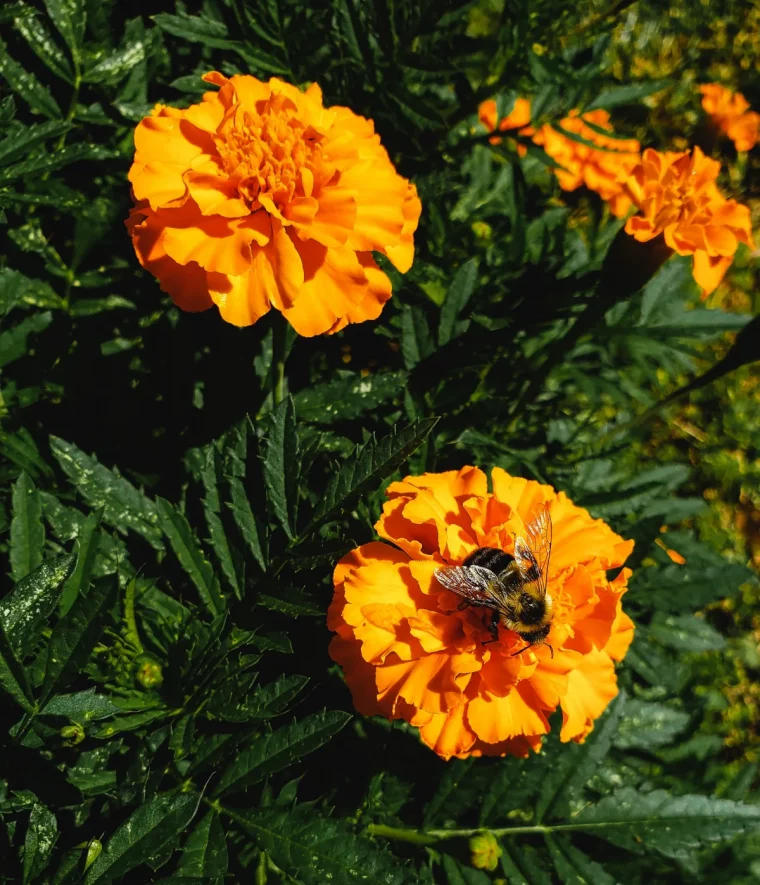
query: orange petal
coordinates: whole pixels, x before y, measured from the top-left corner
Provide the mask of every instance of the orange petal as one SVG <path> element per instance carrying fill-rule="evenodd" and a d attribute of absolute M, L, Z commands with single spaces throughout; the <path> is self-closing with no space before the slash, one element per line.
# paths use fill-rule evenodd
<path fill-rule="evenodd" d="M 322 188 L 319 193 L 315 195 L 319 207 L 313 220 L 304 233 L 325 246 L 332 247 L 344 245 L 353 231 L 357 216 L 357 194 L 350 187 L 344 186 L 342 179 L 339 184 Z"/>
<path fill-rule="evenodd" d="M 732 256 L 725 257 L 719 256 L 710 257 L 705 251 L 700 250 L 694 253 L 693 264 L 693 277 L 702 290 L 702 298 L 712 293 L 721 282 L 732 262 Z"/>
<path fill-rule="evenodd" d="M 218 215 L 228 218 L 238 218 L 250 215 L 250 209 L 243 200 L 239 197 L 236 185 L 228 178 L 213 174 L 191 170 L 185 173 L 185 180 L 191 197 L 199 207 L 201 214 L 205 216 Z"/>
<path fill-rule="evenodd" d="M 488 694 L 473 698 L 468 705 L 467 714 L 468 723 L 477 736 L 487 743 L 496 743 L 520 735 L 546 734 L 549 730 L 549 724 L 534 691 L 528 681 L 522 681 L 504 697 L 498 697 Z"/>
<path fill-rule="evenodd" d="M 578 666 L 569 675 L 567 692 L 561 702 L 563 713 L 563 724 L 560 734 L 561 741 L 582 740 L 593 727 L 593 721 L 602 714 L 610 702 L 618 693 L 617 682 L 613 663 L 608 655 L 602 651 L 592 651 L 582 657 Z"/>
<path fill-rule="evenodd" d="M 401 274 L 407 272 L 412 266 L 414 255 L 414 244 L 413 237 L 418 225 L 422 209 L 422 205 L 417 194 L 416 186 L 408 181 L 407 192 L 402 209 L 404 222 L 398 245 L 385 247 L 385 254 Z"/>
<path fill-rule="evenodd" d="M 304 287 L 305 268 L 298 250 L 294 244 L 289 233 L 277 219 L 272 219 L 272 226 L 273 235 L 268 251 L 273 268 L 277 285 L 277 297 L 273 298 L 273 302 L 278 309 L 283 312 L 292 307 Z"/>
<path fill-rule="evenodd" d="M 357 162 L 343 172 L 340 181 L 341 187 L 354 192 L 356 196 L 356 216 L 353 231 L 347 244 L 356 251 L 383 251 L 387 246 L 397 246 L 404 227 L 404 203 L 407 193 L 407 181 L 397 174 L 389 160 Z"/>
<path fill-rule="evenodd" d="M 440 756 L 447 761 L 453 756 L 461 756 L 467 754 L 476 741 L 476 736 L 467 725 L 465 716 L 466 710 L 466 702 L 460 701 L 454 708 L 445 713 L 432 716 L 428 724 L 424 725 L 420 728 L 420 735 L 423 741 Z"/>
<path fill-rule="evenodd" d="M 367 291 L 368 279 L 355 253 L 346 247 L 328 248 L 313 240 L 297 243 L 297 250 L 303 262 L 304 283 L 298 295 L 298 299 L 292 307 L 283 309 L 283 314 L 300 335 L 308 337 L 327 332 L 340 319 L 365 298 Z"/>
<path fill-rule="evenodd" d="M 223 319 L 231 324 L 241 327 L 249 326 L 253 324 L 270 310 L 270 302 L 272 291 L 276 291 L 272 271 L 263 249 L 255 248 L 249 271 L 239 276 L 230 276 L 211 272 L 207 274 L 209 292 Z"/>

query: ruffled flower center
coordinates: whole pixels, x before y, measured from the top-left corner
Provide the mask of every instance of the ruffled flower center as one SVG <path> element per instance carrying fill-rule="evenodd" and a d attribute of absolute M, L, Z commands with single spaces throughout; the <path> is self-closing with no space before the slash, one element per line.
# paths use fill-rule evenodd
<path fill-rule="evenodd" d="M 259 208 L 261 196 L 268 197 L 278 207 L 285 206 L 292 200 L 300 186 L 303 194 L 310 197 L 314 179 L 314 173 L 321 163 L 323 135 L 311 126 L 305 125 L 289 111 L 290 99 L 282 95 L 274 95 L 270 101 L 257 103 L 255 109 L 238 105 L 220 126 L 215 139 L 219 155 L 230 178 L 236 182 L 239 195 L 250 204 L 252 210 Z"/>

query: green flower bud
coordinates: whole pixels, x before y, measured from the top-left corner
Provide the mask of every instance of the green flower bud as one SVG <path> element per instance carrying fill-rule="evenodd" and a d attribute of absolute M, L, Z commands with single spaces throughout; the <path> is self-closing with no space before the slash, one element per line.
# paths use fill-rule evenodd
<path fill-rule="evenodd" d="M 79 724 L 74 724 L 61 728 L 60 735 L 66 746 L 74 746 L 82 742 L 85 738 L 85 732 L 83 726 Z"/>
<path fill-rule="evenodd" d="M 163 676 L 161 664 L 155 659 L 144 655 L 136 660 L 137 668 L 136 679 L 144 688 L 149 689 L 156 688 L 162 684 L 163 680 Z"/>
<path fill-rule="evenodd" d="M 84 868 L 85 871 L 93 864 L 100 854 L 102 850 L 102 843 L 97 839 L 92 839 L 87 846 L 87 851 Z"/>
<path fill-rule="evenodd" d="M 469 846 L 472 853 L 471 863 L 475 868 L 492 871 L 496 869 L 502 850 L 497 840 L 491 832 L 486 831 L 472 836 L 469 842 Z"/>

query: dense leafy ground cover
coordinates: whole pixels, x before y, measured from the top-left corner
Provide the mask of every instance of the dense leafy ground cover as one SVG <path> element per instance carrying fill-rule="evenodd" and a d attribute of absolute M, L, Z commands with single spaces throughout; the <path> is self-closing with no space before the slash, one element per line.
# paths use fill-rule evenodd
<path fill-rule="evenodd" d="M 760 872 L 757 754 L 760 711 L 756 569 L 759 551 L 757 323 L 737 337 L 757 312 L 757 258 L 742 246 L 724 284 L 703 302 L 688 257 L 673 256 L 651 276 L 632 247 L 609 251 L 623 225 L 594 191 L 561 191 L 547 154 L 527 137 L 493 144 L 477 119 L 480 102 L 494 97 L 502 114 L 529 96 L 534 126 L 561 120 L 574 108 L 609 110 L 617 134 L 663 151 L 701 146 L 723 164 L 720 189 L 758 212 L 758 151 L 740 154 L 708 128 L 697 85 L 722 80 L 760 108 L 756 8 L 741 3 L 681 4 L 664 15 L 659 4 L 458 3 L 332 1 L 152 3 L 144 11 L 107 0 L 29 0 L 0 8 L 0 203 L 4 236 L 0 264 L 0 686 L 0 881 L 11 883 L 221 882 L 524 883 L 752 882 Z M 618 670 L 619 693 L 583 744 L 559 742 L 557 716 L 540 755 L 440 760 L 405 722 L 361 717 L 327 648 L 333 566 L 346 551 L 373 539 L 387 484 L 402 475 L 458 469 L 469 463 L 549 483 L 635 542 L 625 608 L 636 624 L 635 641 Z M 237 329 L 210 312 L 181 313 L 139 266 L 126 230 L 134 127 L 158 102 L 183 108 L 200 99 L 207 70 L 321 84 L 326 100 L 371 118 L 399 172 L 417 185 L 423 207 L 413 268 L 403 277 L 385 262 L 395 292 L 379 318 L 326 337 L 298 338 L 274 311 L 249 328 Z M 646 410 L 729 355 L 716 382 L 660 410 Z"/>

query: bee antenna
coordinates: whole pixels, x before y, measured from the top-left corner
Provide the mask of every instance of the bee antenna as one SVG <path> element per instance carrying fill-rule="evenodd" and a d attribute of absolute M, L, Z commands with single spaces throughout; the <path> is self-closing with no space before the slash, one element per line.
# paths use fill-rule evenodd
<path fill-rule="evenodd" d="M 551 653 L 551 657 L 553 660 L 554 655 L 553 648 L 550 644 L 546 643 L 547 647 L 549 647 Z"/>
<path fill-rule="evenodd" d="M 525 650 L 531 646 L 527 645 L 526 646 L 518 650 L 510 655 L 510 657 L 513 657 L 518 655 L 525 651 Z"/>

